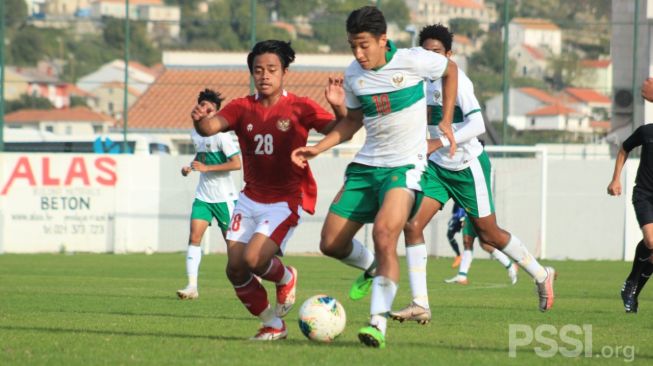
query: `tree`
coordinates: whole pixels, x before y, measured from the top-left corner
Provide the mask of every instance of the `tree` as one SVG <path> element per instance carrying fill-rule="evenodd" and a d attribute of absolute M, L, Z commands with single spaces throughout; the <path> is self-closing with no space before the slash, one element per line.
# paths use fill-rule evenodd
<path fill-rule="evenodd" d="M 474 19 L 464 18 L 454 18 L 449 21 L 450 26 L 450 30 L 456 34 L 463 35 L 471 39 L 475 39 L 484 33 L 480 28 L 478 20 Z"/>
<path fill-rule="evenodd" d="M 5 18 L 5 24 L 8 29 L 17 28 L 27 20 L 27 4 L 25 0 L 1 0 L 5 2 L 4 6 Z"/>
<path fill-rule="evenodd" d="M 549 68 L 553 70 L 553 77 L 549 80 L 552 86 L 556 90 L 561 90 L 567 86 L 572 85 L 574 80 L 581 75 L 582 71 L 580 64 L 578 55 L 570 52 L 565 52 L 558 56 L 552 56 L 549 60 Z"/>
<path fill-rule="evenodd" d="M 33 26 L 25 26 L 19 32 L 15 32 L 14 36 L 9 45 L 9 61 L 16 65 L 27 66 L 34 65 L 39 61 L 49 57 L 53 58 L 60 57 L 63 51 L 63 46 L 65 35 L 63 31 L 56 29 L 49 29 L 37 28 Z"/>
<path fill-rule="evenodd" d="M 379 6 L 383 13 L 388 23 L 396 23 L 402 31 L 409 23 L 410 21 L 410 14 L 405 2 L 402 0 L 380 0 Z"/>
<path fill-rule="evenodd" d="M 152 43 L 148 38 L 146 28 L 144 22 L 134 21 L 130 21 L 130 45 L 129 49 L 130 59 L 136 60 L 147 65 L 153 65 L 161 60 L 161 52 Z M 115 50 L 120 50 L 124 52 L 125 40 L 125 20 L 114 18 L 106 18 L 104 23 L 103 38 L 107 46 Z"/>
<path fill-rule="evenodd" d="M 5 113 L 9 113 L 15 111 L 23 109 L 40 109 L 42 110 L 53 109 L 54 107 L 50 101 L 46 98 L 38 97 L 31 96 L 26 94 L 21 94 L 18 100 L 5 101 Z"/>

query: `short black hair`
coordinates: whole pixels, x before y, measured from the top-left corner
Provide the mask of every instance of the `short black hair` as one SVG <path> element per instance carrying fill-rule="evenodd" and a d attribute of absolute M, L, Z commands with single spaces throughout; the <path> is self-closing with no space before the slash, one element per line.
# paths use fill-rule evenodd
<path fill-rule="evenodd" d="M 221 104 L 224 99 L 222 97 L 220 92 L 217 92 L 211 89 L 206 88 L 205 90 L 200 92 L 197 101 L 198 105 L 199 104 L 203 101 L 207 101 L 215 104 L 216 105 L 216 109 L 219 110 L 221 106 Z"/>
<path fill-rule="evenodd" d="M 423 28 L 422 29 L 419 34 L 419 44 L 423 45 L 424 41 L 430 39 L 434 39 L 440 41 L 444 47 L 447 52 L 451 50 L 453 39 L 454 33 L 449 31 L 447 27 L 439 23 L 438 24 L 430 25 Z"/>
<path fill-rule="evenodd" d="M 377 8 L 373 6 L 365 6 L 351 12 L 347 19 L 346 25 L 346 29 L 349 34 L 357 34 L 365 32 L 368 32 L 377 37 L 387 33 L 387 24 L 383 13 Z"/>
<path fill-rule="evenodd" d="M 273 53 L 277 55 L 284 69 L 287 69 L 291 63 L 295 61 L 295 51 L 291 48 L 291 43 L 278 40 L 265 40 L 257 43 L 248 55 L 247 60 L 249 70 L 251 75 L 253 72 L 253 65 L 255 57 L 267 53 Z"/>

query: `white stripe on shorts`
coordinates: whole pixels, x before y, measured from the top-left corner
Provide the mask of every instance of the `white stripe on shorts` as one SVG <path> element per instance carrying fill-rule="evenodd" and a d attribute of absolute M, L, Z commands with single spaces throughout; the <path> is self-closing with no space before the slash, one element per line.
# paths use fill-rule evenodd
<path fill-rule="evenodd" d="M 491 213 L 491 207 L 488 189 L 483 169 L 480 162 L 478 158 L 475 158 L 470 164 L 469 168 L 472 173 L 473 178 L 475 187 L 476 201 L 478 209 L 478 214 L 479 218 L 489 216 Z"/>

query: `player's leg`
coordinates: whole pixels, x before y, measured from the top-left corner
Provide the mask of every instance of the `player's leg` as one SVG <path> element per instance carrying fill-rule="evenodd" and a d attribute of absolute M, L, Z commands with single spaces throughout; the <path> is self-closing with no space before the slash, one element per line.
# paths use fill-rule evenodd
<path fill-rule="evenodd" d="M 179 299 L 196 299 L 199 297 L 198 288 L 198 274 L 202 256 L 201 243 L 202 238 L 212 219 L 212 215 L 208 206 L 209 204 L 199 200 L 195 199 L 193 206 L 191 215 L 190 230 L 186 259 L 186 269 L 188 282 L 186 287 L 177 291 L 177 295 Z"/>
<path fill-rule="evenodd" d="M 635 189 L 633 196 L 633 203 L 638 221 L 642 230 L 643 238 L 637 245 L 631 271 L 625 281 L 621 291 L 621 296 L 626 313 L 638 313 L 638 296 L 650 277 L 653 269 L 653 203 L 647 195 L 641 195 L 639 190 Z"/>
<path fill-rule="evenodd" d="M 359 164 L 350 164 L 345 172 L 346 180 L 344 185 L 332 202 L 322 230 L 320 248 L 323 254 L 337 259 L 348 265 L 364 270 L 353 283 L 349 293 L 351 300 L 359 300 L 369 293 L 376 266 L 373 253 L 353 237 L 363 224 L 373 222 L 379 206 L 377 201 L 378 197 L 378 189 L 380 185 L 378 173 L 376 168 L 364 166 Z"/>
<path fill-rule="evenodd" d="M 235 290 L 237 296 L 250 313 L 259 318 L 263 324 L 259 331 L 252 339 L 257 340 L 273 340 L 285 338 L 287 334 L 284 322 L 276 315 L 276 309 L 270 306 L 266 290 L 261 284 L 259 275 L 264 274 L 269 278 L 278 274 L 278 266 L 276 271 L 270 270 L 270 264 L 274 256 L 280 249 L 278 245 L 268 237 L 257 232 L 264 220 L 261 220 L 261 205 L 241 194 L 240 198 L 235 208 L 227 236 L 227 250 L 228 256 L 227 275 Z M 280 225 L 276 222 L 275 228 Z M 271 273 L 265 273 L 268 269 Z"/>
<path fill-rule="evenodd" d="M 404 188 L 390 188 L 383 196 L 383 202 L 374 222 L 373 231 L 375 250 L 375 256 L 377 263 L 377 271 L 372 284 L 370 314 L 370 325 L 361 329 L 359 333 L 359 339 L 368 346 L 383 348 L 385 344 L 385 335 L 387 328 L 387 319 L 396 295 L 399 278 L 399 264 L 397 254 L 397 241 L 406 223 L 414 203 L 414 191 Z"/>
<path fill-rule="evenodd" d="M 449 243 L 451 247 L 454 251 L 456 255 L 452 264 L 452 268 L 457 268 L 460 264 L 461 259 L 461 255 L 458 243 L 454 235 L 459 232 L 463 228 L 459 220 L 453 218 L 448 222 L 447 234 L 447 238 Z"/>
<path fill-rule="evenodd" d="M 503 267 L 507 269 L 508 274 L 512 284 L 516 284 L 517 280 L 517 273 L 518 265 L 512 261 L 509 257 L 499 250 L 488 244 L 483 242 L 479 242 L 483 250 L 490 254 L 490 256 L 498 261 Z"/>
<path fill-rule="evenodd" d="M 427 283 L 427 265 L 428 253 L 423 234 L 423 230 L 437 212 L 441 209 L 442 205 L 439 201 L 418 192 L 415 204 L 417 211 L 406 224 L 404 228 L 404 233 L 406 248 L 406 259 L 408 267 L 409 282 L 412 295 L 412 300 L 410 304 L 400 310 L 390 312 L 390 317 L 401 322 L 408 320 L 414 320 L 421 324 L 427 324 L 431 319 L 431 313 L 429 303 Z M 446 198 L 439 198 L 441 199 L 446 202 Z"/>
<path fill-rule="evenodd" d="M 374 260 L 374 254 L 359 241 L 354 238 L 355 235 L 362 226 L 362 223 L 350 220 L 331 212 L 327 216 L 323 226 L 321 235 L 320 248 L 321 252 L 328 256 L 339 260 L 346 265 L 356 268 L 361 269 L 362 273 L 359 275 L 350 289 L 349 297 L 353 300 L 358 300 L 364 297 L 369 293 L 375 272 L 376 264 Z"/>
<path fill-rule="evenodd" d="M 511 258 L 530 275 L 535 279 L 539 298 L 539 309 L 545 312 L 552 307 L 554 299 L 553 284 L 556 274 L 552 267 L 543 267 L 516 236 L 500 228 L 497 224 L 491 190 L 491 164 L 485 152 L 477 158 L 472 160 L 469 167 L 461 171 L 447 173 L 452 193 L 460 204 L 466 209 L 480 240 L 502 251 Z"/>
<path fill-rule="evenodd" d="M 453 278 L 447 279 L 445 281 L 446 283 L 466 285 L 468 284 L 468 275 L 471 264 L 473 260 L 473 244 L 476 238 L 475 233 L 469 231 L 469 226 L 471 226 L 471 222 L 467 218 L 463 227 L 463 251 L 461 261 L 458 272 Z"/>

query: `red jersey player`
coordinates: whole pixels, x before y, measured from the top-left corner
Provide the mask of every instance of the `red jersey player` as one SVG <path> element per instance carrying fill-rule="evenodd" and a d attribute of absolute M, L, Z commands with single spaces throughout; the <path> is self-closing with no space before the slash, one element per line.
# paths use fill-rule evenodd
<path fill-rule="evenodd" d="M 233 130 L 239 139 L 244 165 L 245 188 L 238 199 L 227 235 L 227 275 L 241 301 L 252 314 L 260 318 L 263 324 L 252 340 L 273 340 L 286 338 L 287 334 L 285 323 L 281 318 L 288 313 L 295 301 L 295 290 L 297 282 L 297 272 L 295 268 L 283 265 L 278 255 L 283 254 L 287 242 L 299 221 L 302 211 L 313 213 L 316 196 L 316 185 L 309 170 L 300 168 L 291 162 L 291 152 L 298 147 L 306 145 L 308 132 L 312 128 L 322 133 L 328 133 L 335 123 L 333 115 L 308 98 L 296 96 L 284 90 L 283 83 L 290 63 L 294 61 L 295 54 L 289 43 L 275 40 L 268 40 L 256 44 L 247 59 L 249 69 L 254 81 L 257 94 L 233 100 L 219 112 L 198 104 L 191 113 L 196 129 L 200 135 L 212 135 L 220 131 Z M 324 94 L 339 118 L 346 114 L 341 80 L 331 80 Z M 277 304 L 274 310 L 269 304 L 265 288 L 261 284 L 259 278 L 276 283 Z"/>

